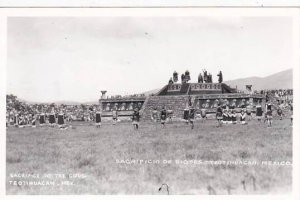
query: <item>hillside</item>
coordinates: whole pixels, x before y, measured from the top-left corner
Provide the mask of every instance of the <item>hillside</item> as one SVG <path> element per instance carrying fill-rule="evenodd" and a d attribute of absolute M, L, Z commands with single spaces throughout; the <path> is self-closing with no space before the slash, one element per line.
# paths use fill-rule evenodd
<path fill-rule="evenodd" d="M 141 94 L 143 94 L 147 96 L 152 94 L 156 94 L 158 91 L 159 93 L 159 91 L 161 88 L 157 89 L 155 89 L 147 91 Z"/>
<path fill-rule="evenodd" d="M 287 70 L 283 71 L 264 77 L 251 77 L 227 81 L 223 82 L 229 85 L 233 88 L 237 87 L 240 90 L 245 90 L 245 85 L 253 85 L 252 88 L 253 90 L 272 89 L 292 89 L 293 87 L 293 72 L 292 68 Z M 157 89 L 155 89 L 148 91 L 144 92 L 143 94 L 148 95 L 157 93 L 161 88 Z"/>
<path fill-rule="evenodd" d="M 292 89 L 293 87 L 293 71 L 294 70 L 291 69 L 276 73 L 272 75 L 264 77 L 252 77 L 227 81 L 224 82 L 234 88 L 236 87 L 236 85 L 239 90 L 245 90 L 245 85 L 253 85 L 252 88 L 253 90 L 272 89 Z"/>

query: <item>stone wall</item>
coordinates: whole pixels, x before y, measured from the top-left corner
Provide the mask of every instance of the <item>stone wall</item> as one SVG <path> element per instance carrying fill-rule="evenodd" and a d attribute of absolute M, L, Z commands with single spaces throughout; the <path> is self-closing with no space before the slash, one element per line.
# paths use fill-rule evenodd
<path fill-rule="evenodd" d="M 189 95 L 167 95 L 165 96 L 148 96 L 144 103 L 141 111 L 141 115 L 143 120 L 150 120 L 151 116 L 152 110 L 156 107 L 159 112 L 164 105 L 167 110 L 173 110 L 173 118 L 177 118 L 183 119 L 183 111 L 186 107 L 188 103 Z M 253 98 L 255 103 L 258 101 L 262 101 L 262 105 L 264 106 L 265 100 L 261 95 L 255 95 L 235 93 L 230 93 L 228 94 L 217 94 L 195 95 L 190 95 L 192 103 L 198 110 L 201 106 L 201 103 L 207 102 L 205 101 L 209 99 L 210 101 L 210 105 L 207 109 L 207 114 L 210 115 L 211 113 L 214 118 L 215 116 L 215 112 L 216 108 L 212 106 L 215 99 L 227 99 L 231 104 L 234 98 L 239 102 L 244 98 L 247 102 L 251 98 Z"/>
<path fill-rule="evenodd" d="M 165 106 L 167 110 L 173 110 L 173 117 L 176 118 L 182 118 L 184 108 L 185 108 L 188 102 L 188 95 L 178 95 L 174 96 L 149 96 L 145 102 L 142 109 L 142 119 L 147 120 L 151 119 L 151 114 L 154 107 L 155 109 L 155 107 L 159 110 L 161 110 L 162 106 Z"/>

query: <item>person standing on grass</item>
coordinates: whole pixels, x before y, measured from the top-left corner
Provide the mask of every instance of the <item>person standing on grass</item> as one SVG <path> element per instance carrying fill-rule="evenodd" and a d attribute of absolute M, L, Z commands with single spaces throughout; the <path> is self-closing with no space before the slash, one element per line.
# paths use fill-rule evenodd
<path fill-rule="evenodd" d="M 272 105 L 269 101 L 266 105 L 266 113 L 267 119 L 268 127 L 272 127 L 272 118 L 273 120 L 272 113 Z"/>
<path fill-rule="evenodd" d="M 96 128 L 100 128 L 101 124 L 101 112 L 99 108 L 98 107 L 95 115 Z"/>
<path fill-rule="evenodd" d="M 57 119 L 58 125 L 59 128 L 63 128 L 64 126 L 64 114 L 62 110 L 60 110 L 57 117 L 58 121 Z"/>
<path fill-rule="evenodd" d="M 13 109 L 10 113 L 9 118 L 9 125 L 14 125 L 14 114 Z"/>
<path fill-rule="evenodd" d="M 52 108 L 51 113 L 49 115 L 49 123 L 51 127 L 54 127 L 55 123 L 56 123 L 55 116 L 54 108 Z"/>
<path fill-rule="evenodd" d="M 9 117 L 10 119 L 9 114 L 7 111 L 6 116 L 6 128 L 8 128 L 9 122 Z"/>
<path fill-rule="evenodd" d="M 165 107 L 166 106 L 163 106 L 161 111 L 160 114 L 160 119 L 161 123 L 163 126 L 164 128 L 165 126 L 165 125 L 167 117 L 167 113 Z"/>
<path fill-rule="evenodd" d="M 223 109 L 222 115 L 223 121 L 222 119 L 223 124 L 227 124 L 228 122 L 228 116 L 229 118 L 227 111 L 227 109 Z"/>
<path fill-rule="evenodd" d="M 227 122 L 228 124 L 232 124 L 232 111 L 230 108 L 228 111 L 228 118 Z"/>
<path fill-rule="evenodd" d="M 45 117 L 45 113 L 43 109 L 39 116 L 39 122 L 40 126 L 44 126 L 46 120 Z"/>
<path fill-rule="evenodd" d="M 156 107 L 155 106 L 152 112 L 151 117 L 151 118 L 153 122 L 157 122 L 158 120 L 158 112 Z"/>
<path fill-rule="evenodd" d="M 289 106 L 291 114 L 291 119 L 290 117 L 291 121 L 291 125 L 293 122 L 293 105 L 292 100 L 289 104 Z"/>
<path fill-rule="evenodd" d="M 252 117 L 252 107 L 250 102 L 248 100 L 246 104 L 246 108 L 247 118 L 248 118 L 247 121 L 251 121 Z"/>
<path fill-rule="evenodd" d="M 24 127 L 28 126 L 29 122 L 28 112 L 27 114 L 26 111 L 23 115 L 23 125 Z"/>
<path fill-rule="evenodd" d="M 218 126 L 216 127 L 221 127 L 223 122 L 223 113 L 222 108 L 219 102 L 216 112 L 216 118 L 218 122 Z"/>
<path fill-rule="evenodd" d="M 116 124 L 118 120 L 118 114 L 117 107 L 115 106 L 112 111 L 112 113 L 113 125 L 117 125 Z"/>
<path fill-rule="evenodd" d="M 262 119 L 263 112 L 261 103 L 259 101 L 258 104 L 256 106 L 256 116 L 258 120 L 259 121 L 263 120 Z"/>
<path fill-rule="evenodd" d="M 278 115 L 280 120 L 284 119 L 283 118 L 283 112 L 281 108 L 280 107 L 277 109 L 277 113 Z"/>
<path fill-rule="evenodd" d="M 242 109 L 240 115 L 240 120 L 241 124 L 245 125 L 246 123 L 247 125 L 246 121 L 246 117 L 247 119 L 246 115 L 247 116 L 245 111 L 246 110 Z"/>
<path fill-rule="evenodd" d="M 31 127 L 35 128 L 36 126 L 36 117 L 32 112 L 31 117 Z"/>
<path fill-rule="evenodd" d="M 232 124 L 236 124 L 237 123 L 237 119 L 236 112 L 234 109 L 232 112 L 231 118 Z"/>
<path fill-rule="evenodd" d="M 200 110 L 200 112 L 202 123 L 207 119 L 206 112 L 205 104 L 202 104 L 202 106 Z"/>
<path fill-rule="evenodd" d="M 183 112 L 183 118 L 186 123 L 187 124 L 188 124 L 189 114 L 189 108 L 188 104 L 187 104 Z"/>
<path fill-rule="evenodd" d="M 173 123 L 172 119 L 173 111 L 174 110 L 166 110 L 168 121 L 169 123 Z"/>
<path fill-rule="evenodd" d="M 25 118 L 23 114 L 24 113 L 20 113 L 18 117 L 18 126 L 19 128 L 23 128 L 25 123 Z"/>
<path fill-rule="evenodd" d="M 139 127 L 140 115 L 138 108 L 135 108 L 132 116 L 132 123 L 135 130 L 138 130 Z"/>
<path fill-rule="evenodd" d="M 266 124 L 268 120 L 267 118 L 267 114 L 268 113 L 264 112 L 264 124 Z"/>
<path fill-rule="evenodd" d="M 19 115 L 17 111 L 15 111 L 14 116 L 14 126 L 17 127 L 19 126 Z"/>
<path fill-rule="evenodd" d="M 188 121 L 188 123 L 192 124 L 191 125 L 191 129 L 195 128 L 194 127 L 194 122 L 195 114 L 195 110 L 191 105 L 189 108 Z"/>

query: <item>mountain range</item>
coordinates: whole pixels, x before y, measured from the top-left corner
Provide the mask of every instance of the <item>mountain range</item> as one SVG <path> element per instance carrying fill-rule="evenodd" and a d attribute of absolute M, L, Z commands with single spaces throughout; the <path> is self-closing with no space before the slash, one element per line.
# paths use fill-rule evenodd
<path fill-rule="evenodd" d="M 251 77 L 233 80 L 223 82 L 233 88 L 237 88 L 236 87 L 240 90 L 246 90 L 245 85 L 252 85 L 252 90 L 276 89 L 292 89 L 293 87 L 293 72 L 292 68 L 287 70 L 283 71 L 264 77 Z"/>
<path fill-rule="evenodd" d="M 223 82 L 233 88 L 237 88 L 239 90 L 246 90 L 245 84 L 246 85 L 252 85 L 252 90 L 276 89 L 292 89 L 293 87 L 293 71 L 292 69 L 288 69 L 265 77 L 255 77 L 257 76 L 225 81 Z M 157 89 L 155 89 L 148 91 L 144 92 L 145 95 L 148 95 L 157 93 L 161 88 Z"/>

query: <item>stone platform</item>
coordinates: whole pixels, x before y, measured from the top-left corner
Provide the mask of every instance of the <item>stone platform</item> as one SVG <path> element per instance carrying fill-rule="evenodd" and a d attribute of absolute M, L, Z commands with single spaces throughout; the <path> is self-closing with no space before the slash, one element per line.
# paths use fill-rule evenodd
<path fill-rule="evenodd" d="M 205 106 L 207 113 L 215 113 L 217 107 L 216 100 L 228 100 L 230 105 L 234 100 L 238 106 L 243 102 L 252 102 L 253 107 L 260 101 L 264 107 L 265 100 L 263 96 L 259 95 L 239 93 L 229 93 L 227 94 L 216 94 L 194 95 L 176 95 L 154 96 L 148 96 L 147 101 L 143 104 L 142 113 L 142 118 L 146 120 L 151 120 L 151 114 L 154 108 L 158 108 L 156 109 L 159 110 L 164 106 L 165 106 L 167 110 L 173 110 L 173 118 L 183 118 L 183 112 L 187 105 L 190 98 L 196 110 L 200 110 Z"/>
<path fill-rule="evenodd" d="M 144 120 L 150 120 L 152 112 L 155 108 L 160 111 L 163 106 L 168 110 L 172 110 L 172 114 L 174 118 L 182 118 L 184 109 L 187 107 L 189 101 L 193 104 L 197 111 L 205 107 L 207 113 L 215 113 L 217 107 L 218 101 L 221 102 L 227 101 L 231 105 L 234 101 L 237 107 L 243 103 L 252 103 L 253 107 L 260 101 L 264 106 L 265 99 L 263 95 L 255 94 L 237 93 L 236 90 L 223 83 L 186 83 L 182 84 L 169 84 L 165 86 L 156 94 L 151 96 L 135 97 L 104 98 L 99 100 L 102 110 L 102 116 L 111 118 L 113 109 L 117 110 L 120 117 L 131 117 L 135 108 L 140 109 L 141 118 Z"/>

